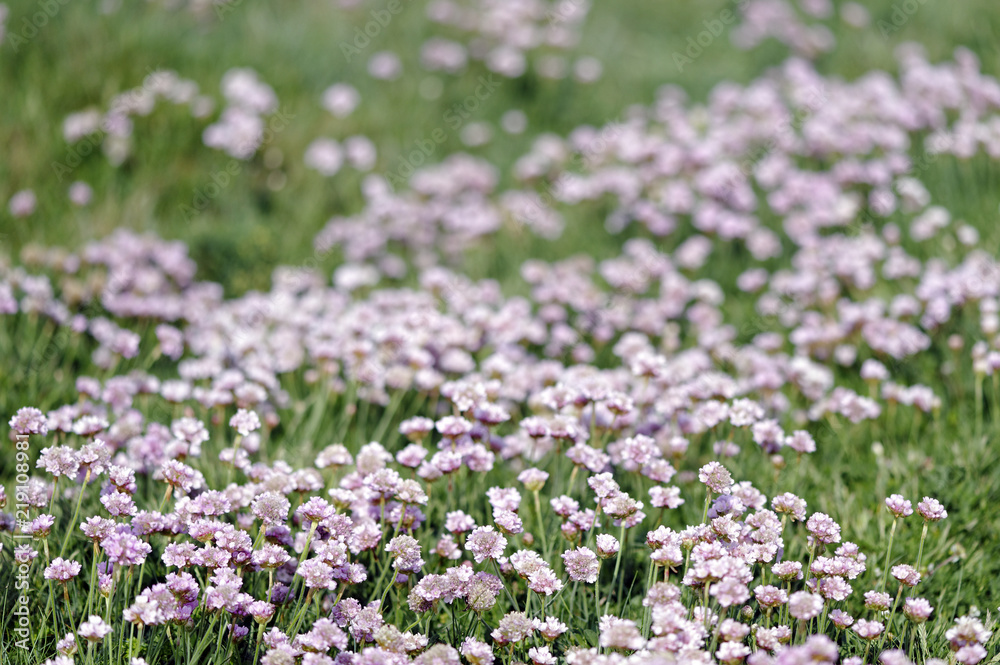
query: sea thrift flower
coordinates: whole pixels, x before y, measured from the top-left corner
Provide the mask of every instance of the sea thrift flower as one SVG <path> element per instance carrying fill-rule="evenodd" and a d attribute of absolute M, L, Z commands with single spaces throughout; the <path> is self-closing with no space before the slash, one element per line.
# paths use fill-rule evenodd
<path fill-rule="evenodd" d="M 424 563 L 421 557 L 421 549 L 418 541 L 412 537 L 407 535 L 399 535 L 390 540 L 385 549 L 393 558 L 393 566 L 397 571 L 404 572 L 419 572 Z"/>
<path fill-rule="evenodd" d="M 917 508 L 918 513 L 928 522 L 935 522 L 947 518 L 947 512 L 939 501 L 933 498 L 925 496 L 922 501 L 918 503 Z"/>
<path fill-rule="evenodd" d="M 47 473 L 56 477 L 65 476 L 74 478 L 79 468 L 79 461 L 77 451 L 67 446 L 59 446 L 57 447 L 50 447 L 42 449 L 41 453 L 36 463 L 36 468 L 44 468 Z"/>
<path fill-rule="evenodd" d="M 754 594 L 759 604 L 765 608 L 772 608 L 784 604 L 788 599 L 787 593 L 783 589 L 770 585 L 758 585 L 754 590 Z"/>
<path fill-rule="evenodd" d="M 21 527 L 24 532 L 30 534 L 36 538 L 46 538 L 49 534 L 55 522 L 55 518 L 51 515 L 43 514 L 37 517 L 29 523 L 26 527 Z"/>
<path fill-rule="evenodd" d="M 891 513 L 897 518 L 906 517 L 913 514 L 912 505 L 910 501 L 905 499 L 899 494 L 894 494 L 885 499 L 885 504 Z"/>
<path fill-rule="evenodd" d="M 922 623 L 927 621 L 934 609 L 927 600 L 920 598 L 906 598 L 903 609 L 904 614 L 915 623 Z"/>
<path fill-rule="evenodd" d="M 881 622 L 873 620 L 860 619 L 854 624 L 853 629 L 862 639 L 868 640 L 872 640 L 880 636 L 885 628 Z"/>
<path fill-rule="evenodd" d="M 229 425 L 232 427 L 242 436 L 247 436 L 254 431 L 261 427 L 261 422 L 256 412 L 241 408 L 230 418 Z"/>
<path fill-rule="evenodd" d="M 466 637 L 461 646 L 461 653 L 471 665 L 493 665 L 494 661 L 494 655 L 489 645 L 472 637 Z"/>
<path fill-rule="evenodd" d="M 557 659 L 551 653 L 548 646 L 543 646 L 541 647 L 531 647 L 528 651 L 528 657 L 534 665 L 555 665 Z"/>
<path fill-rule="evenodd" d="M 474 529 L 467 539 L 466 550 L 472 552 L 476 563 L 481 563 L 487 559 L 497 560 L 502 556 L 507 544 L 506 539 L 500 534 L 496 532 L 492 526 L 485 526 Z"/>
<path fill-rule="evenodd" d="M 835 609 L 830 614 L 830 619 L 838 629 L 845 629 L 851 626 L 854 622 L 854 618 L 840 609 Z"/>
<path fill-rule="evenodd" d="M 289 510 L 291 505 L 288 499 L 283 495 L 274 491 L 268 491 L 260 494 L 254 498 L 251 504 L 251 509 L 254 515 L 259 519 L 267 526 L 278 524 L 283 524 L 287 519 Z"/>
<path fill-rule="evenodd" d="M 805 520 L 806 514 L 806 502 L 798 497 L 790 493 L 784 494 L 773 497 L 771 506 L 776 513 L 789 516 L 794 521 L 801 521 Z"/>
<path fill-rule="evenodd" d="M 462 511 L 454 511 L 446 513 L 445 529 L 454 534 L 462 533 L 473 530 L 476 526 L 474 520 Z"/>
<path fill-rule="evenodd" d="M 541 595 L 551 595 L 558 592 L 563 588 L 563 584 L 549 568 L 545 567 L 528 575 L 528 588 L 532 591 Z"/>
<path fill-rule="evenodd" d="M 44 435 L 48 433 L 48 424 L 45 416 L 39 409 L 32 407 L 21 407 L 9 421 L 9 425 L 17 434 L 26 435 Z"/>
<path fill-rule="evenodd" d="M 115 491 L 101 497 L 101 503 L 110 514 L 114 517 L 132 516 L 136 514 L 137 509 L 130 495 Z"/>
<path fill-rule="evenodd" d="M 77 653 L 78 649 L 74 633 L 70 632 L 57 642 L 56 647 L 57 652 L 63 656 L 72 656 Z"/>
<path fill-rule="evenodd" d="M 783 561 L 772 566 L 772 572 L 778 579 L 783 580 L 801 579 L 803 576 L 801 563 L 796 561 Z"/>
<path fill-rule="evenodd" d="M 93 643 L 102 641 L 107 635 L 111 633 L 112 629 L 100 616 L 91 615 L 88 620 L 79 625 L 78 634 L 89 642 Z"/>
<path fill-rule="evenodd" d="M 530 468 L 521 472 L 518 476 L 518 481 L 524 484 L 529 491 L 536 492 L 541 490 L 550 474 L 535 468 Z"/>
<path fill-rule="evenodd" d="M 820 544 L 827 544 L 840 542 L 840 527 L 834 520 L 824 513 L 813 513 L 809 518 L 805 526 L 813 539 Z"/>
<path fill-rule="evenodd" d="M 494 510 L 494 521 L 500 531 L 506 534 L 517 534 L 523 532 L 523 523 L 516 513 L 506 510 Z"/>
<path fill-rule="evenodd" d="M 707 464 L 700 469 L 698 476 L 700 481 L 707 486 L 710 491 L 716 494 L 729 494 L 733 481 L 731 474 L 719 463 L 714 461 Z"/>
<path fill-rule="evenodd" d="M 785 445 L 798 453 L 812 453 L 816 451 L 816 445 L 812 436 L 807 432 L 803 430 L 796 430 L 784 440 Z"/>
<path fill-rule="evenodd" d="M 796 619 L 805 620 L 811 619 L 819 615 L 822 610 L 824 604 L 821 596 L 804 591 L 799 591 L 790 595 L 788 601 L 788 610 L 790 615 Z"/>
<path fill-rule="evenodd" d="M 619 618 L 606 614 L 599 619 L 599 630 L 600 634 L 599 641 L 600 646 L 607 649 L 618 649 L 632 651 L 642 649 L 646 643 L 639 631 L 634 621 Z"/>
<path fill-rule="evenodd" d="M 904 564 L 893 566 L 890 572 L 895 579 L 905 586 L 909 587 L 913 587 L 920 582 L 921 576 L 919 572 L 911 566 Z"/>
<path fill-rule="evenodd" d="M 296 513 L 305 519 L 315 523 L 318 523 L 330 517 L 335 513 L 335 509 L 324 499 L 317 497 L 312 497 L 304 504 L 297 509 Z"/>
<path fill-rule="evenodd" d="M 867 592 L 864 594 L 865 606 L 868 609 L 878 611 L 883 611 L 888 610 L 891 603 L 891 597 L 886 593 L 872 590 Z"/>
<path fill-rule="evenodd" d="M 597 581 L 600 562 L 596 554 L 591 550 L 585 547 L 579 547 L 575 550 L 566 550 L 562 555 L 566 571 L 571 581 L 591 584 Z"/>
<path fill-rule="evenodd" d="M 603 559 L 607 559 L 616 555 L 620 548 L 620 543 L 615 537 L 608 534 L 598 534 L 596 537 L 596 546 L 598 555 Z"/>
<path fill-rule="evenodd" d="M 510 612 L 503 617 L 499 622 L 498 627 L 492 631 L 491 636 L 495 642 L 502 646 L 518 643 L 530 636 L 534 630 L 534 623 L 522 612 Z"/>
<path fill-rule="evenodd" d="M 957 651 L 965 647 L 977 644 L 982 644 L 988 642 L 993 633 L 986 629 L 981 621 L 977 618 L 966 615 L 955 620 L 955 624 L 945 632 L 945 637 L 950 643 L 952 649 Z"/>
<path fill-rule="evenodd" d="M 100 544 L 110 562 L 116 565 L 128 566 L 141 564 L 152 550 L 151 546 L 129 533 L 116 532 L 106 537 Z"/>
<path fill-rule="evenodd" d="M 57 557 L 52 562 L 44 571 L 44 575 L 45 579 L 55 580 L 62 583 L 66 583 L 71 579 L 79 574 L 83 566 L 78 562 Z"/>
<path fill-rule="evenodd" d="M 554 641 L 561 635 L 568 631 L 568 626 L 552 616 L 543 621 L 535 620 L 535 626 L 539 633 L 548 641 Z"/>
<path fill-rule="evenodd" d="M 676 508 L 684 504 L 685 500 L 680 497 L 680 488 L 676 487 L 665 487 L 655 486 L 649 489 L 650 502 L 653 507 L 671 509 Z"/>

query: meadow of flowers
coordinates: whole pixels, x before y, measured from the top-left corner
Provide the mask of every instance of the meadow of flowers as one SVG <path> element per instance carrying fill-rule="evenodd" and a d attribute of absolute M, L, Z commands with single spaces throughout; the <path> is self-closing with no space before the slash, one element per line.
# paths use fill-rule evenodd
<path fill-rule="evenodd" d="M 0 3 L 0 84 L 17 91 L 0 101 L 0 137 L 9 148 L 0 170 L 0 401 L 8 431 L 0 461 L 0 663 L 337 665 L 936 664 L 1000 663 L 1000 228 L 1000 82 L 991 4 L 744 0 L 678 6 L 567 0 L 340 0 L 300 7 L 204 0 L 126 4 Z"/>

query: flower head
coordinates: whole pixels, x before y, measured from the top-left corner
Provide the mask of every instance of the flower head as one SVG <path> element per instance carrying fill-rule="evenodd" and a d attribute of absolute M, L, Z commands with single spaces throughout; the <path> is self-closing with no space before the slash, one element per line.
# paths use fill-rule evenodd
<path fill-rule="evenodd" d="M 491 526 L 482 526 L 475 528 L 466 540 L 466 549 L 473 553 L 476 563 L 481 563 L 487 559 L 496 560 L 502 557 L 508 541 Z"/>
<path fill-rule="evenodd" d="M 731 488 L 733 484 L 733 480 L 729 471 L 717 461 L 712 461 L 702 467 L 699 471 L 698 477 L 700 481 L 707 486 L 710 491 L 716 494 L 729 494 Z"/>
<path fill-rule="evenodd" d="M 897 518 L 906 517 L 913 514 L 912 505 L 910 501 L 905 499 L 899 494 L 894 494 L 885 499 L 885 504 L 891 513 Z"/>
<path fill-rule="evenodd" d="M 78 633 L 81 637 L 92 643 L 102 641 L 107 635 L 111 633 L 112 629 L 100 616 L 95 615 L 91 615 L 88 620 L 84 622 L 79 626 Z"/>
<path fill-rule="evenodd" d="M 948 514 L 943 505 L 936 499 L 925 496 L 922 501 L 918 503 L 917 508 L 918 513 L 928 522 L 935 522 L 946 518 Z"/>

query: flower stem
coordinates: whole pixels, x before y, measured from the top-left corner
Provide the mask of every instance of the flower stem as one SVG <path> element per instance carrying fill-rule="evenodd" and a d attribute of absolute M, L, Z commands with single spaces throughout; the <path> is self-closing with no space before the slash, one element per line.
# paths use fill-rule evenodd
<path fill-rule="evenodd" d="M 625 524 L 623 519 L 620 528 L 620 535 L 619 539 L 620 543 L 618 552 L 616 558 L 616 562 L 613 574 L 612 585 L 613 586 L 618 577 L 622 555 L 625 548 Z M 605 609 L 610 601 L 611 594 L 609 593 L 605 603 Z"/>
<path fill-rule="evenodd" d="M 549 554 L 546 531 L 542 519 L 542 515 L 539 494 L 537 490 L 533 492 L 534 496 L 534 501 L 538 522 L 537 522 L 541 537 L 543 552 L 546 558 Z"/>
<path fill-rule="evenodd" d="M 79 496 L 73 516 L 70 522 L 60 550 L 60 558 L 64 555 L 75 525 L 78 518 L 85 490 L 91 477 L 91 469 L 88 469 L 81 487 Z"/>
<path fill-rule="evenodd" d="M 891 527 L 883 574 L 879 590 L 880 592 L 884 592 L 888 574 L 894 535 L 896 529 L 898 518 L 894 517 Z"/>

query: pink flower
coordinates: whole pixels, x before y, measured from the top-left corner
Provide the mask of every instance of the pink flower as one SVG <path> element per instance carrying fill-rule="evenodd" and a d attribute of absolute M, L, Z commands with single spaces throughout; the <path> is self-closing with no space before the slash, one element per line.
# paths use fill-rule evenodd
<path fill-rule="evenodd" d="M 897 518 L 909 516 L 913 514 L 912 505 L 910 501 L 905 499 L 899 494 L 894 494 L 885 499 L 885 504 L 891 513 Z"/>
<path fill-rule="evenodd" d="M 707 486 L 710 491 L 716 494 L 729 494 L 733 481 L 732 477 L 728 470 L 718 462 L 712 461 L 702 467 L 699 471 L 698 477 L 701 482 Z"/>
<path fill-rule="evenodd" d="M 925 496 L 922 501 L 918 503 L 917 510 L 924 519 L 929 522 L 935 522 L 947 518 L 947 512 L 939 501 L 933 498 Z"/>
<path fill-rule="evenodd" d="M 822 610 L 824 604 L 822 596 L 804 591 L 799 591 L 789 595 L 788 606 L 789 614 L 796 619 L 805 620 L 811 619 L 819 615 Z"/>
<path fill-rule="evenodd" d="M 873 640 L 883 633 L 884 626 L 881 622 L 873 620 L 859 619 L 854 625 L 853 629 L 862 639 L 869 640 Z"/>
<path fill-rule="evenodd" d="M 481 563 L 487 559 L 496 560 L 502 557 L 507 544 L 506 539 L 500 534 L 496 532 L 492 526 L 483 526 L 475 528 L 468 537 L 466 544 L 466 550 L 472 552 L 476 563 Z"/>
<path fill-rule="evenodd" d="M 102 641 L 106 636 L 112 632 L 112 628 L 99 616 L 95 615 L 91 615 L 88 620 L 79 625 L 78 634 L 89 642 L 93 643 Z"/>

